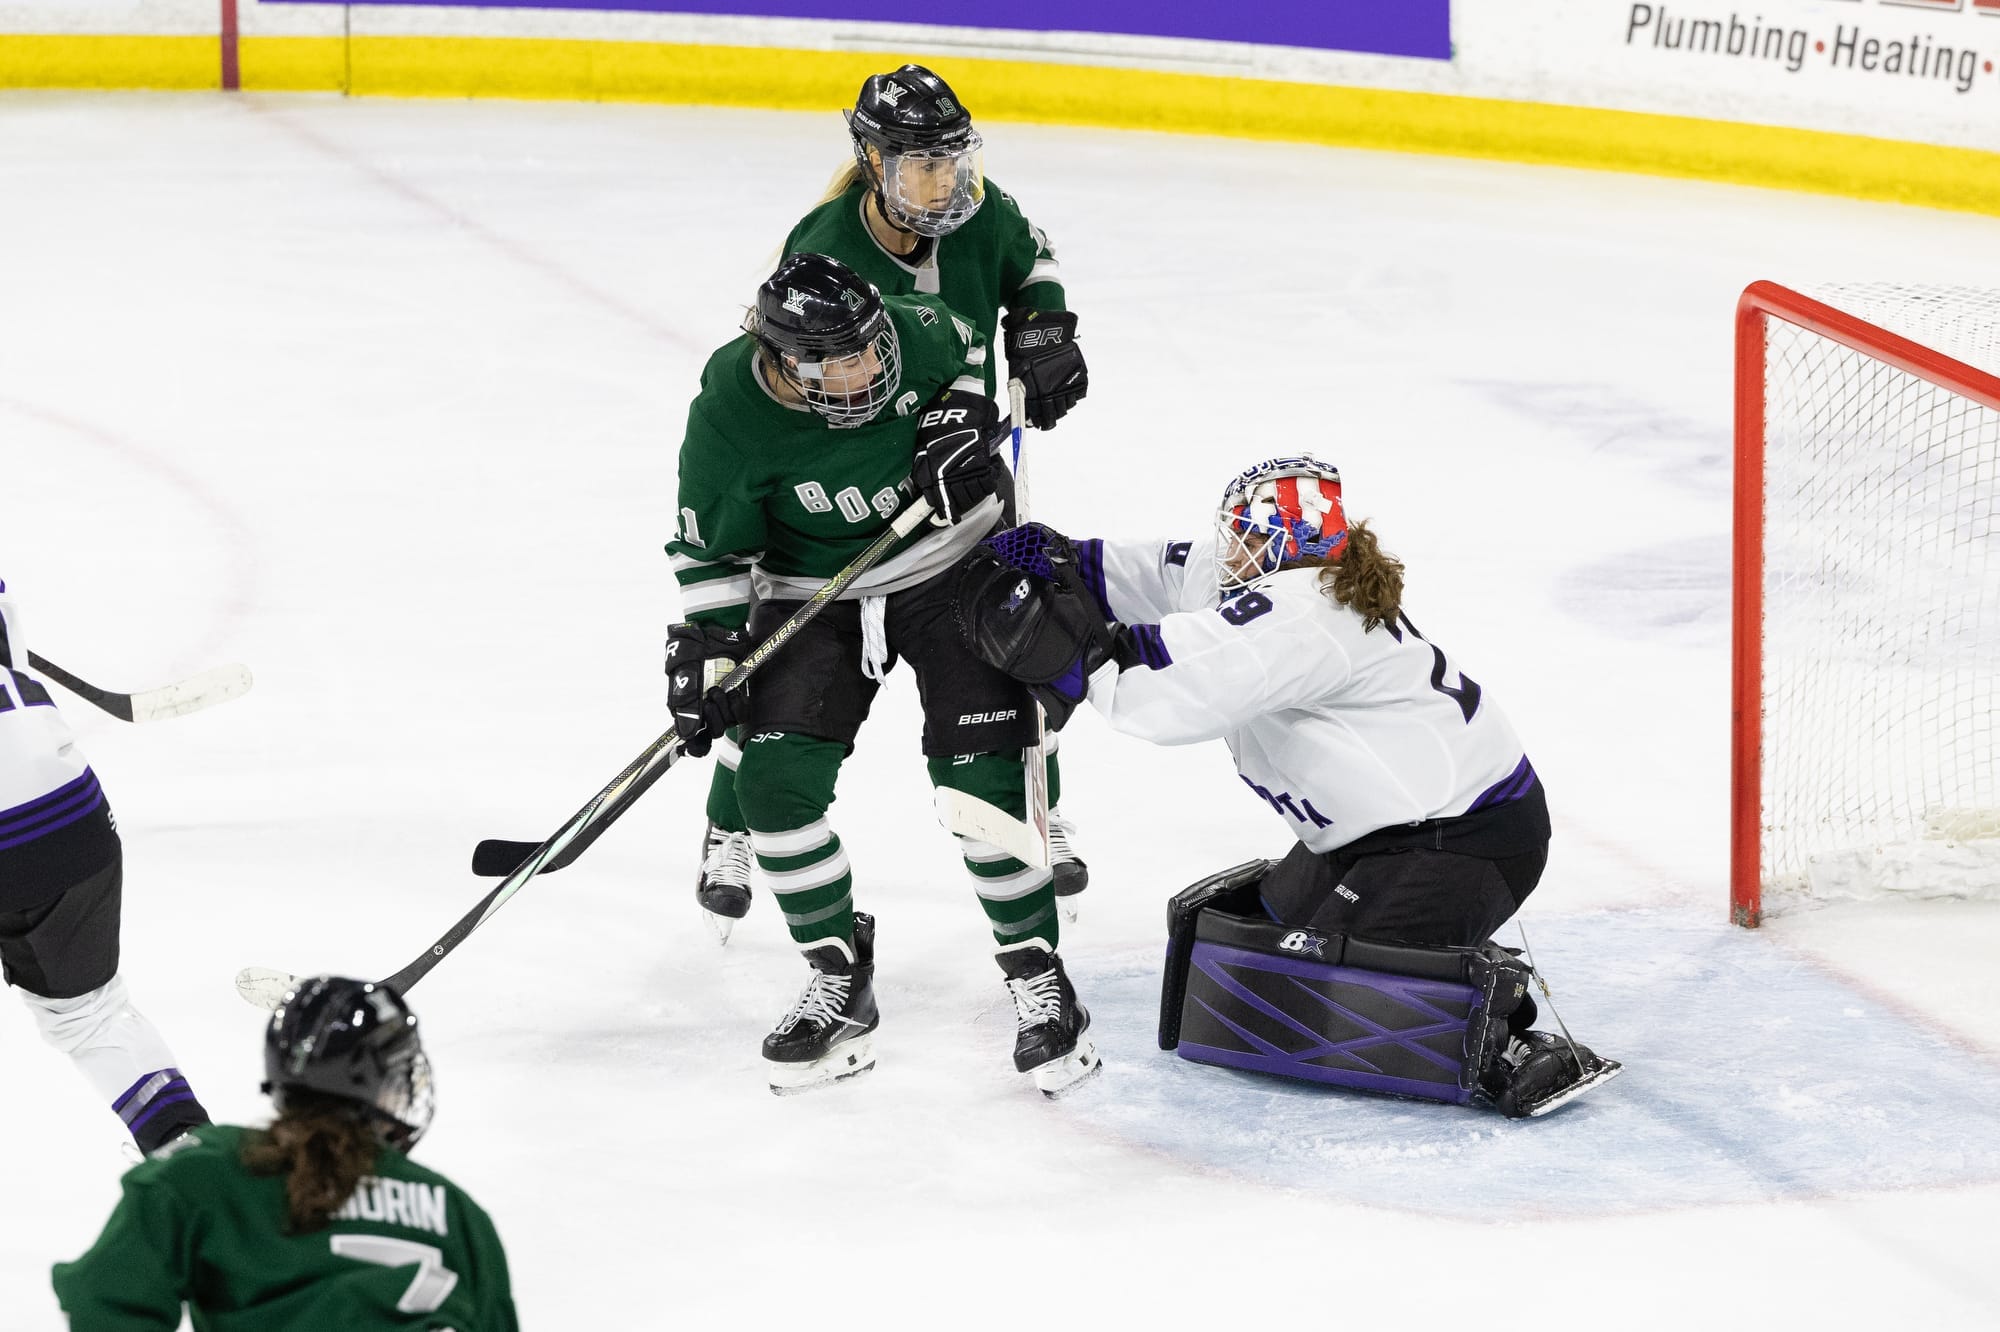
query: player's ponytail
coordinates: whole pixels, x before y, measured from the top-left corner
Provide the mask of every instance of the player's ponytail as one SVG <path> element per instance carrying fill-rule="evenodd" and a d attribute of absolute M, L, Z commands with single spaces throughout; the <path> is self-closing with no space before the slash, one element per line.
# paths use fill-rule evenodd
<path fill-rule="evenodd" d="M 1363 618 L 1364 633 L 1397 616 L 1403 591 L 1404 569 L 1402 562 L 1382 550 L 1376 536 L 1364 521 L 1350 522 L 1346 545 L 1338 561 L 1324 566 L 1319 576 L 1321 588 L 1338 603 L 1353 610 Z"/>
<path fill-rule="evenodd" d="M 838 169 L 831 179 L 817 206 L 823 205 L 839 198 L 861 179 L 859 161 L 851 157 Z"/>
<path fill-rule="evenodd" d="M 246 1137 L 241 1161 L 253 1175 L 284 1175 L 290 1233 L 317 1231 L 350 1199 L 361 1178 L 371 1172 L 384 1146 L 375 1123 L 353 1102 L 294 1089 L 287 1093 L 287 1108 L 265 1131 Z"/>

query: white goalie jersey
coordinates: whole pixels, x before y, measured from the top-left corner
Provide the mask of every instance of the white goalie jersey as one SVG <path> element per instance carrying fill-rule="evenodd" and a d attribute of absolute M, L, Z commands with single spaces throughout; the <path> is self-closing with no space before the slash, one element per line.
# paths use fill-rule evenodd
<path fill-rule="evenodd" d="M 29 673 L 19 609 L 0 582 L 0 852 L 15 847 L 84 816 L 103 802 L 95 779 L 45 686 Z"/>
<path fill-rule="evenodd" d="M 1404 617 L 1364 633 L 1362 618 L 1323 593 L 1315 567 L 1281 571 L 1222 601 L 1211 539 L 1191 542 L 1080 541 L 1079 568 L 1110 616 L 1130 628 L 1142 663 L 1122 670 L 1108 662 L 1089 679 L 1089 701 L 1116 730 L 1156 743 L 1182 744 L 1225 739 L 1243 780 L 1314 851 L 1330 851 L 1382 828 L 1474 812 L 1515 798 L 1536 781 L 1519 739 L 1501 711 Z"/>

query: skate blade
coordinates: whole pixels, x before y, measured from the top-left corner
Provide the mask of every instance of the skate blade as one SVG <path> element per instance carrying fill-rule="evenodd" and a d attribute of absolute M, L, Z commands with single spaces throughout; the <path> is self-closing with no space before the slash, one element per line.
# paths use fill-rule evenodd
<path fill-rule="evenodd" d="M 1055 1099 L 1066 1095 L 1102 1072 L 1101 1058 L 1089 1036 L 1080 1034 L 1077 1047 L 1067 1055 L 1030 1070 L 1035 1083 L 1045 1096 Z"/>
<path fill-rule="evenodd" d="M 719 946 L 726 946 L 731 936 L 736 918 L 724 916 L 703 909 L 703 915 L 711 932 L 714 936 Z"/>
<path fill-rule="evenodd" d="M 862 1075 L 876 1067 L 871 1035 L 864 1035 L 845 1042 L 820 1060 L 805 1064 L 795 1065 L 767 1064 L 770 1089 L 775 1095 L 788 1096 L 815 1090 Z"/>
<path fill-rule="evenodd" d="M 1591 1089 L 1616 1077 L 1624 1070 L 1621 1062 L 1613 1060 L 1605 1060 L 1597 1069 L 1578 1081 L 1558 1091 L 1529 1110 L 1526 1117 L 1539 1117 L 1579 1097 Z"/>
<path fill-rule="evenodd" d="M 1079 914 L 1073 897 L 1068 898 L 1058 897 L 1056 901 L 1061 919 L 1065 925 L 1073 925 L 1077 923 Z"/>

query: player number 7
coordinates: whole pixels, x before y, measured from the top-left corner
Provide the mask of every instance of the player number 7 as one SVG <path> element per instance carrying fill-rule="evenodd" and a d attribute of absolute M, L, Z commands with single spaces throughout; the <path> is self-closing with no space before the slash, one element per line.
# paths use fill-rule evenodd
<path fill-rule="evenodd" d="M 391 1268 L 417 1265 L 416 1275 L 396 1306 L 402 1313 L 430 1313 L 436 1311 L 453 1292 L 459 1275 L 443 1265 L 443 1251 L 433 1246 L 395 1238 L 364 1234 L 337 1234 L 329 1238 L 334 1255 Z"/>

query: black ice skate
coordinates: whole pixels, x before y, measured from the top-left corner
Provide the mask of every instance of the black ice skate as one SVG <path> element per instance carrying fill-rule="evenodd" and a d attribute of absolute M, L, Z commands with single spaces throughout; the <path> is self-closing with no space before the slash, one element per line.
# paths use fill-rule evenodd
<path fill-rule="evenodd" d="M 697 879 L 696 896 L 705 918 L 720 943 L 727 944 L 735 921 L 747 915 L 751 900 L 752 845 L 748 833 L 730 833 L 709 822 L 704 836 L 703 861 Z"/>
<path fill-rule="evenodd" d="M 1530 1030 L 1510 1040 L 1488 1089 L 1500 1111 L 1509 1118 L 1543 1115 L 1621 1073 L 1623 1064 L 1596 1056 L 1589 1048 L 1571 1042 L 1566 1036 Z"/>
<path fill-rule="evenodd" d="M 998 950 L 996 956 L 1017 1009 L 1017 1037 L 1013 1060 L 1018 1071 L 1032 1074 L 1038 1088 L 1051 1097 L 1061 1095 L 1100 1070 L 1102 1061 L 1086 1032 L 1090 1021 L 1087 1009 L 1079 1003 L 1059 957 L 1042 941 L 1031 940 Z"/>
<path fill-rule="evenodd" d="M 872 1033 L 880 1023 L 872 989 L 874 921 L 868 914 L 855 913 L 853 954 L 843 940 L 831 940 L 804 952 L 815 973 L 798 1000 L 763 1042 L 762 1051 L 773 1093 L 785 1095 L 806 1091 L 863 1073 L 874 1067 Z"/>
<path fill-rule="evenodd" d="M 1081 893 L 1088 885 L 1088 865 L 1076 854 L 1071 839 L 1075 826 L 1052 807 L 1048 819 L 1050 860 L 1054 889 L 1058 899 L 1058 906 L 1066 923 L 1074 923 L 1077 918 L 1075 895 Z"/>

